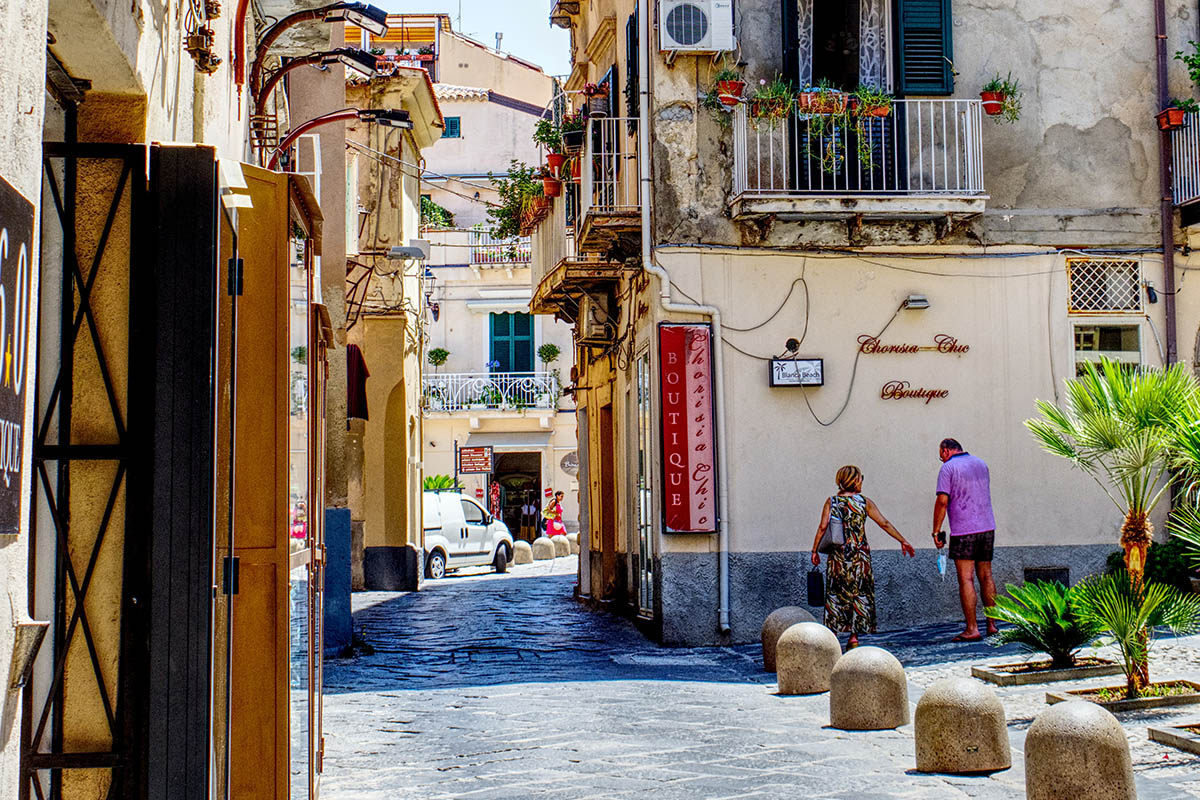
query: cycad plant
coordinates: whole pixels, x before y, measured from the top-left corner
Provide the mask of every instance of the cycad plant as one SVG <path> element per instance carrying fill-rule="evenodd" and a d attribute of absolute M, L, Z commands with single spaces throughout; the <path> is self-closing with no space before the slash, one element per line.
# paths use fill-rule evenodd
<path fill-rule="evenodd" d="M 1036 403 L 1043 417 L 1025 422 L 1045 451 L 1064 457 L 1093 477 L 1124 516 L 1120 539 L 1126 565 L 1134 590 L 1141 591 L 1144 566 L 1153 528 L 1149 516 L 1169 488 L 1165 476 L 1173 461 L 1172 450 L 1177 428 L 1197 399 L 1196 382 L 1180 363 L 1166 369 L 1127 370 L 1116 361 L 1102 359 L 1099 365 L 1085 364 L 1082 376 L 1065 381 L 1066 396 L 1063 408 L 1042 400 Z M 1148 663 L 1143 656 L 1136 666 L 1135 679 L 1140 688 L 1149 682 Z"/>
<path fill-rule="evenodd" d="M 1200 630 L 1200 596 L 1183 593 L 1174 588 L 1157 583 L 1137 583 L 1126 570 L 1115 573 L 1092 577 L 1073 588 L 1075 607 L 1080 618 L 1101 628 L 1119 649 L 1127 681 L 1126 698 L 1135 698 L 1148 682 L 1148 662 L 1153 630 L 1158 627 L 1166 627 L 1179 634 L 1191 634 Z"/>
<path fill-rule="evenodd" d="M 1011 627 L 1003 628 L 992 640 L 997 645 L 1012 643 L 1031 653 L 1045 653 L 1050 657 L 1052 670 L 1074 667 L 1077 652 L 1094 641 L 1100 632 L 1100 625 L 1092 619 L 1082 619 L 1073 607 L 1072 590 L 1054 582 L 1036 581 L 1019 586 L 1010 584 L 1006 586 L 1007 596 L 997 597 L 995 605 L 984 609 L 987 617 L 1008 623 Z"/>

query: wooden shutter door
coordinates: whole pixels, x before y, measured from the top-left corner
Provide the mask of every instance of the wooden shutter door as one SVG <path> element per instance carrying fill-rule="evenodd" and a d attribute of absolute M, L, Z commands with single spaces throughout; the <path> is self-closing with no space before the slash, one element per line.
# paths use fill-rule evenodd
<path fill-rule="evenodd" d="M 899 89 L 901 94 L 932 95 L 947 95 L 953 92 L 951 21 L 951 0 L 898 0 L 897 30 L 899 61 Z"/>

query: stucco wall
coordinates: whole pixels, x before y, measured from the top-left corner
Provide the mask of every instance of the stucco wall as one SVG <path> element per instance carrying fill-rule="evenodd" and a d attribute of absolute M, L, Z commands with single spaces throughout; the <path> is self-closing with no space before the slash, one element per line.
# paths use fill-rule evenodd
<path fill-rule="evenodd" d="M 534 104 L 546 103 L 552 95 L 553 79 L 535 66 L 509 57 L 490 48 L 453 33 L 442 33 L 438 66 L 438 80 L 442 83 L 463 86 L 486 87 L 500 94 Z"/>
<path fill-rule="evenodd" d="M 47 3 L 41 0 L 22 3 L 9 3 L 0 8 L 0 40 L 4 41 L 9 56 L 0 61 L 0 176 L 34 205 L 35 226 L 39 217 L 41 174 L 41 132 L 44 109 L 44 44 Z M 18 537 L 0 537 L 0 585 L 6 600 L 0 603 L 0 674 L 7 676 L 12 652 L 14 617 L 28 616 L 27 586 L 29 531 L 25 522 L 28 518 L 28 498 L 31 492 L 31 427 L 34 391 L 32 379 L 27 393 L 25 435 L 23 443 L 21 533 Z M 19 775 L 20 693 L 8 691 L 6 679 L 0 711 L 0 796 L 17 796 Z M 27 338 L 31 360 L 36 350 L 36 336 Z M 32 275 L 36 281 L 39 272 L 36 247 Z M 37 299 L 37 282 L 31 286 L 31 297 Z M 37 319 L 36 306 L 30 315 L 31 320 Z"/>

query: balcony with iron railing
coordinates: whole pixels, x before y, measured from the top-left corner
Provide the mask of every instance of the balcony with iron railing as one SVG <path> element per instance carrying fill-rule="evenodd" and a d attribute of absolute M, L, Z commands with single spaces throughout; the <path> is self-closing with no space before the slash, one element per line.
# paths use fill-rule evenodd
<path fill-rule="evenodd" d="M 576 227 L 576 247 L 580 253 L 610 252 L 615 244 L 635 245 L 640 236 L 640 213 L 641 205 L 636 132 L 637 119 L 630 117 L 594 117 L 588 120 L 582 159 L 579 216 Z"/>
<path fill-rule="evenodd" d="M 1200 114 L 1192 112 L 1185 115 L 1183 126 L 1171 130 L 1171 138 L 1173 162 L 1173 197 L 1175 205 L 1180 206 L 1190 205 L 1200 199 Z"/>
<path fill-rule="evenodd" d="M 470 262 L 473 267 L 501 267 L 508 268 L 529 266 L 531 259 L 531 239 L 527 236 L 504 239 L 495 237 L 485 230 L 469 230 Z"/>
<path fill-rule="evenodd" d="M 732 212 L 735 219 L 768 216 L 825 219 L 860 217 L 881 219 L 974 216 L 983 212 L 987 198 L 983 183 L 981 102 L 967 99 L 894 100 L 889 115 L 833 117 L 797 111 L 778 121 L 754 120 L 742 104 L 733 112 L 734 162 Z"/>
<path fill-rule="evenodd" d="M 497 373 L 475 372 L 430 374 L 422 376 L 422 386 L 425 410 L 429 413 L 471 411 L 532 411 L 552 412 L 556 409 L 561 390 L 558 376 L 552 372 Z"/>

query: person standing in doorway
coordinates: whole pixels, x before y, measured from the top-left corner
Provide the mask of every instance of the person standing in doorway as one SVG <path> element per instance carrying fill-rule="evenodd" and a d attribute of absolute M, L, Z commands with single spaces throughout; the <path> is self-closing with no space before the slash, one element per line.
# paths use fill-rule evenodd
<path fill-rule="evenodd" d="M 949 557 L 955 563 L 961 604 L 965 620 L 965 630 L 952 640 L 957 642 L 976 641 L 982 639 L 976 616 L 977 596 L 975 584 L 977 578 L 984 608 L 994 606 L 995 590 L 992 574 L 995 523 L 990 494 L 990 473 L 985 461 L 964 451 L 958 440 L 947 438 L 939 443 L 939 459 L 943 462 L 937 480 L 932 532 L 935 545 L 939 549 L 947 544 L 941 532 L 943 522 L 948 515 L 950 528 Z M 996 633 L 996 623 L 988 618 L 987 635 Z"/>
<path fill-rule="evenodd" d="M 558 535 L 565 535 L 566 531 L 565 527 L 562 521 L 563 512 L 561 504 L 565 492 L 557 491 L 543 512 L 546 522 L 546 534 L 552 537 Z"/>

